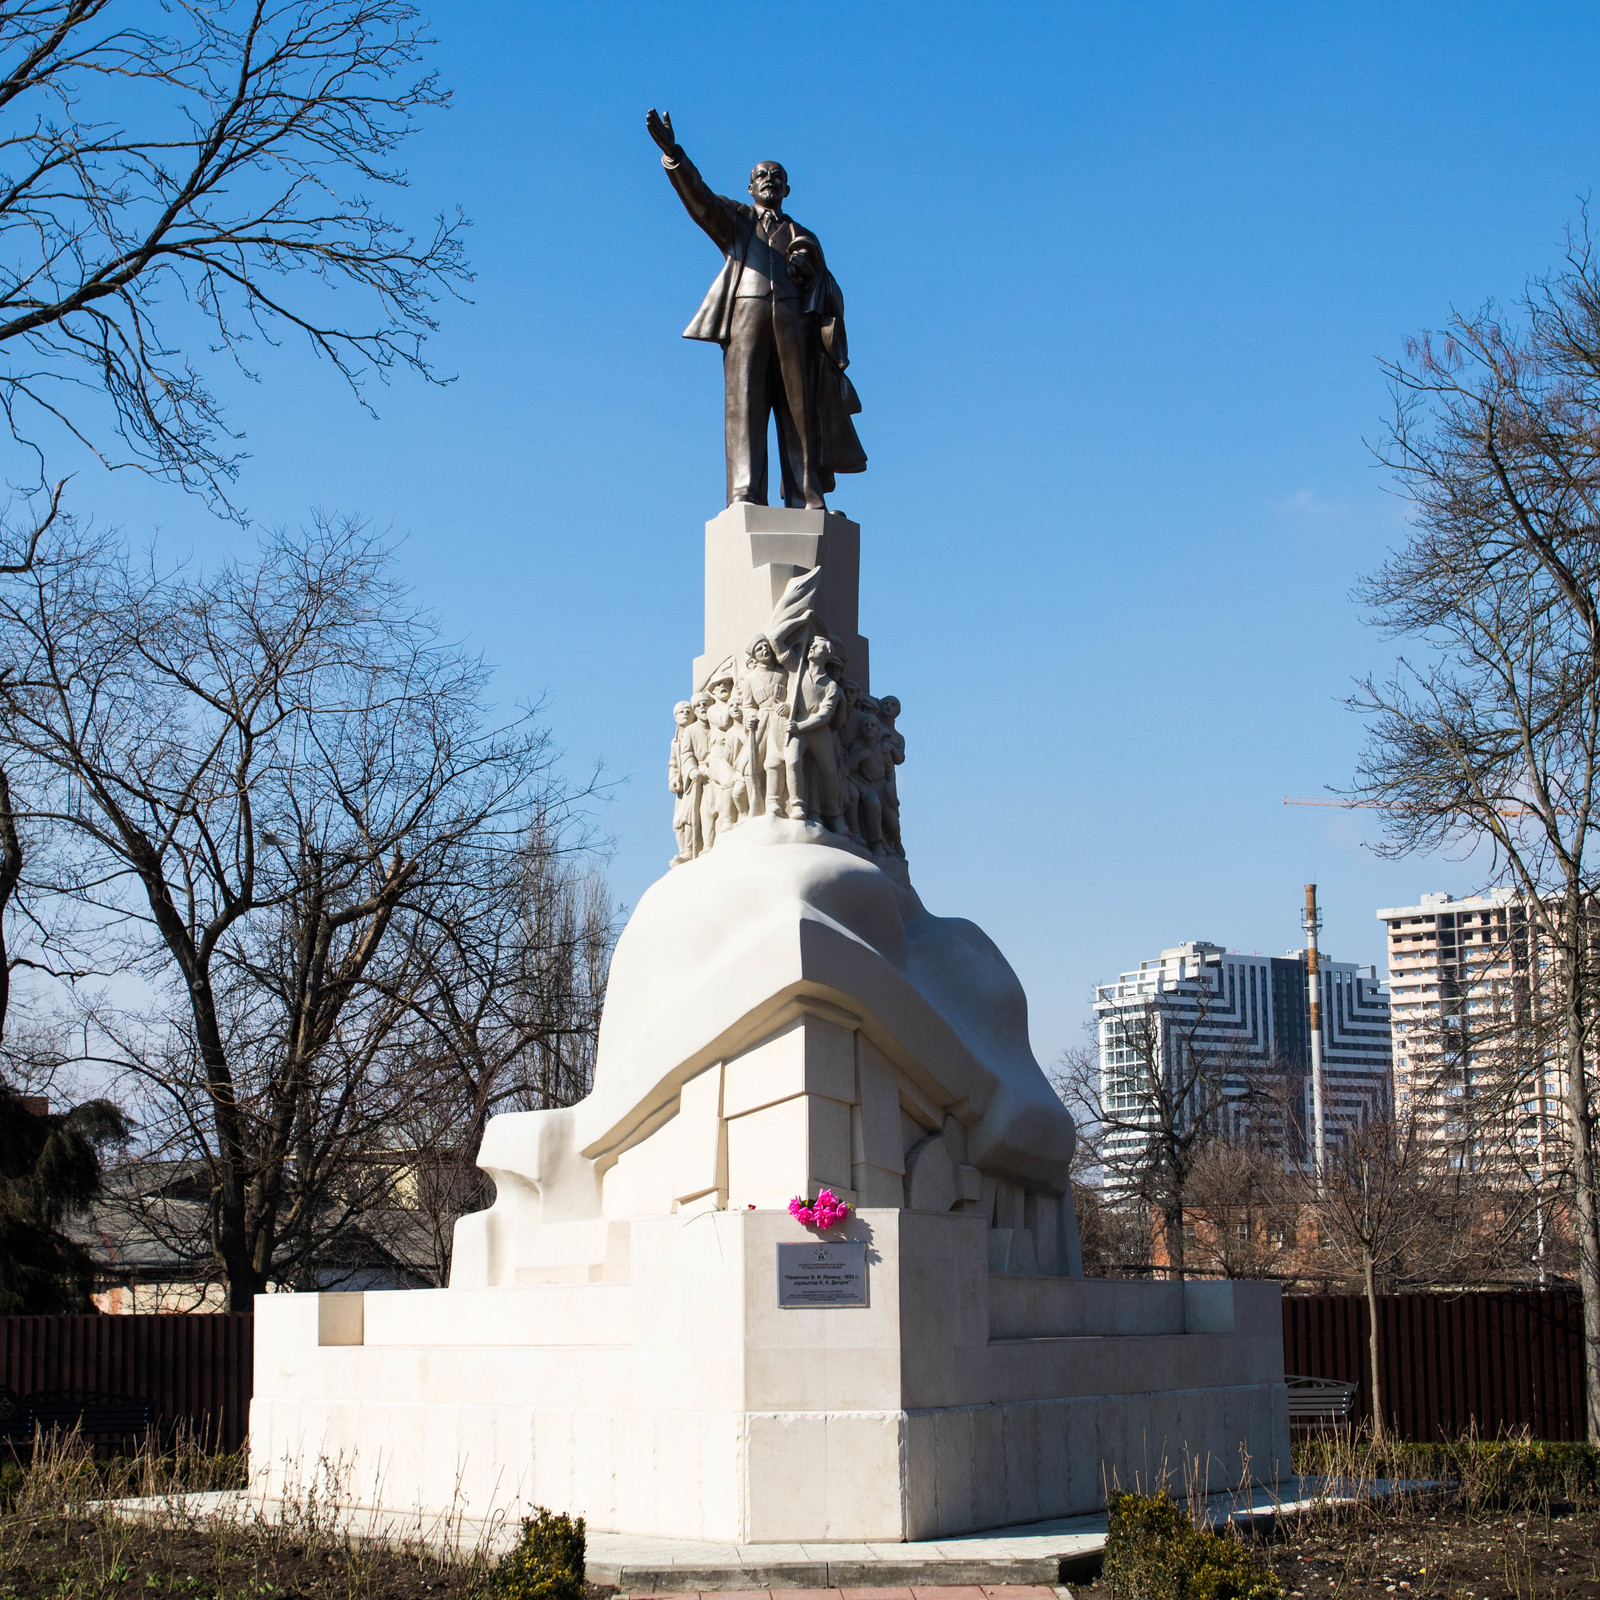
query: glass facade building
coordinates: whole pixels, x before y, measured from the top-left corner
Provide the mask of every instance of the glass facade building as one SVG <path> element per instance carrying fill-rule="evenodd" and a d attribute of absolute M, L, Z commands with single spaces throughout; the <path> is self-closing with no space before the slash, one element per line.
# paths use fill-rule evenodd
<path fill-rule="evenodd" d="M 1197 1079 L 1207 1080 L 1210 1101 L 1220 1096 L 1233 1123 L 1271 1115 L 1286 1162 L 1309 1163 L 1308 1131 L 1313 1127 L 1309 1004 L 1305 950 L 1295 950 L 1280 958 L 1235 952 L 1200 940 L 1173 947 L 1096 990 L 1101 1100 L 1109 1119 L 1103 1138 L 1110 1182 L 1118 1165 L 1135 1158 L 1146 1137 L 1140 1130 L 1158 1115 L 1157 1098 L 1144 1087 L 1151 1072 L 1160 1072 L 1170 1093 Z M 1321 957 L 1319 963 L 1328 1138 L 1390 1102 L 1392 1066 L 1389 997 L 1374 969 Z M 1181 1120 L 1186 1108 L 1174 1102 L 1172 1109 Z"/>

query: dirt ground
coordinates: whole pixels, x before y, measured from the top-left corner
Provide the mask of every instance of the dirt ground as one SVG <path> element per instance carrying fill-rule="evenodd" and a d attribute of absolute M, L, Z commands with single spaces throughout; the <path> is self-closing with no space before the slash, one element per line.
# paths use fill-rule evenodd
<path fill-rule="evenodd" d="M 1308 1518 L 1286 1520 L 1256 1550 L 1282 1578 L 1289 1600 L 1547 1600 L 1600 1600 L 1600 1513 L 1568 1510 L 1547 1516 L 1522 1512 L 1468 1511 L 1460 1506 L 1372 1507 L 1353 1521 L 1337 1522 Z M 1083 1600 L 1111 1600 L 1105 1584 L 1098 1582 L 1072 1585 Z"/>
<path fill-rule="evenodd" d="M 424 1553 L 404 1553 L 328 1540 L 230 1527 L 165 1529 L 94 1519 L 0 1517 L 0 1596 L 5 1600 L 88 1600 L 101 1597 L 195 1596 L 195 1600 L 483 1600 L 490 1589 L 483 1565 L 447 1565 Z M 1292 1522 L 1279 1526 L 1274 1541 L 1257 1547 L 1284 1581 L 1290 1600 L 1587 1600 L 1600 1600 L 1600 1514 L 1590 1511 L 1534 1515 L 1424 1506 L 1365 1513 L 1358 1523 Z M 1082 1600 L 1111 1600 L 1103 1583 L 1073 1584 Z M 587 1600 L 608 1600 L 614 1591 L 591 1585 Z"/>
<path fill-rule="evenodd" d="M 1409 1600 L 1578 1600 L 1600 1600 L 1600 1516 L 1591 1510 L 1544 1515 L 1521 1512 L 1471 1512 L 1459 1507 L 1420 1508 L 1346 1527 L 1305 1525 L 1282 1531 L 1282 1541 L 1269 1547 L 1269 1557 L 1294 1600 L 1368 1600 L 1369 1596 L 1404 1595 Z"/>

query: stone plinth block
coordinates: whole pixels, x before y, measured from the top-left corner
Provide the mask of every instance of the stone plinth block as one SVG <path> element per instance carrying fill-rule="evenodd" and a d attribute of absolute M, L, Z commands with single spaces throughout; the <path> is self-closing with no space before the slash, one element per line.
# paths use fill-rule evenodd
<path fill-rule="evenodd" d="M 705 525 L 705 650 L 693 665 L 693 689 L 703 688 L 714 671 L 731 657 L 736 671 L 743 673 L 745 649 L 753 635 L 765 631 L 788 582 L 815 567 L 822 570 L 815 603 L 844 659 L 844 673 L 869 692 L 869 648 L 858 630 L 860 526 L 839 513 L 741 504 L 732 505 Z"/>
<path fill-rule="evenodd" d="M 252 1490 L 274 1502 L 335 1488 L 344 1506 L 434 1517 L 517 1517 L 536 1504 L 585 1516 L 593 1530 L 737 1541 L 918 1540 L 1096 1509 L 1106 1484 L 1273 1482 L 1291 1471 L 1278 1286 L 1261 1283 L 1172 1284 L 990 1275 L 986 1218 L 869 1207 L 829 1236 L 861 1241 L 867 1264 L 866 1304 L 779 1308 L 778 1247 L 816 1238 L 782 1210 L 708 1210 L 630 1222 L 625 1280 L 487 1289 L 258 1297 L 251 1435 Z"/>

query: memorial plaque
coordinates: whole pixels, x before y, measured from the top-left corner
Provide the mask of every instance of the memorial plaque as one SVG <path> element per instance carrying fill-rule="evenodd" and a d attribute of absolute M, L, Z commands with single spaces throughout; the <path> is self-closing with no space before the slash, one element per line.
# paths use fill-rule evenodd
<path fill-rule="evenodd" d="M 861 1240 L 819 1241 L 800 1243 L 778 1243 L 778 1303 L 781 1308 L 867 1306 L 866 1242 Z"/>

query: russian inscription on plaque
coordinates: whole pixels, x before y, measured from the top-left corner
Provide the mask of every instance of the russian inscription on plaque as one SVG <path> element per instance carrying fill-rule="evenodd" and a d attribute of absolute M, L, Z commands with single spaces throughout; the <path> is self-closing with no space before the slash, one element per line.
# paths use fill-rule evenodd
<path fill-rule="evenodd" d="M 780 1308 L 831 1306 L 866 1306 L 867 1300 L 866 1242 L 860 1240 L 778 1243 L 778 1303 Z"/>

